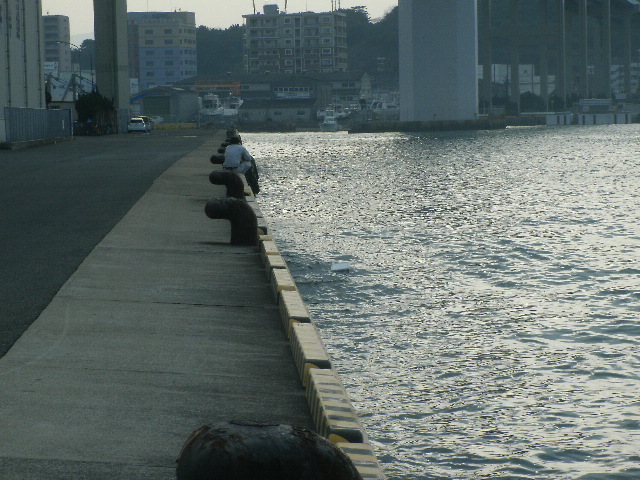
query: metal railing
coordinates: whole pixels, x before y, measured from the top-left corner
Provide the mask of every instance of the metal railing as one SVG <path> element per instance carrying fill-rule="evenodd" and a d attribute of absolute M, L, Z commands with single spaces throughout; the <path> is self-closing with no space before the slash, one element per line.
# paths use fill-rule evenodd
<path fill-rule="evenodd" d="M 6 141 L 9 143 L 40 140 L 45 140 L 53 138 L 68 137 L 72 136 L 72 119 L 70 110 L 55 110 L 28 108 L 5 107 L 4 111 L 6 130 Z"/>

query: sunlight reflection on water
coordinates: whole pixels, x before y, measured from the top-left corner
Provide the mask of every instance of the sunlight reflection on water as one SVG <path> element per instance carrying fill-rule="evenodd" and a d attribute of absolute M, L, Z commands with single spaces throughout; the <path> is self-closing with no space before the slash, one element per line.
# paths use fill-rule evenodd
<path fill-rule="evenodd" d="M 242 139 L 260 163 L 262 190 L 259 201 L 389 477 L 399 479 L 474 478 L 535 479 L 640 479 L 640 324 L 640 181 L 636 125 L 615 126 L 511 129 L 489 132 L 360 135 L 308 133 L 290 134 L 245 134 Z M 348 274 L 330 272 L 332 261 L 349 261 L 355 268 Z"/>

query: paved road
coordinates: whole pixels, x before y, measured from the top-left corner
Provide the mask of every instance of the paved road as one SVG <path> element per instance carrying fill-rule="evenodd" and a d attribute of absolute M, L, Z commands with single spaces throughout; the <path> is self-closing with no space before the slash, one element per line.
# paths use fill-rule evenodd
<path fill-rule="evenodd" d="M 213 133 L 205 131 L 185 131 L 165 132 L 156 130 L 149 135 L 137 134 L 96 137 L 77 137 L 73 141 L 19 151 L 0 151 L 0 357 L 4 355 L 47 305 L 59 289 L 93 248 L 114 226 L 149 188 L 155 179 L 182 156 L 202 144 Z"/>

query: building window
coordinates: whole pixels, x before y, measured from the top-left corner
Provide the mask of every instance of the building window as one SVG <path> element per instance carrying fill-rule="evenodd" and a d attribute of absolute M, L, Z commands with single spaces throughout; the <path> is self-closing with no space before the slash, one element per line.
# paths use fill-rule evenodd
<path fill-rule="evenodd" d="M 286 40 L 285 41 L 285 45 L 289 46 L 293 44 L 292 41 L 293 40 L 288 39 Z"/>
<path fill-rule="evenodd" d="M 322 40 L 322 44 L 324 45 L 328 45 L 332 44 L 331 38 L 323 38 Z"/>
<path fill-rule="evenodd" d="M 149 39 L 148 39 L 146 40 L 145 41 L 145 45 L 153 45 L 154 43 L 154 41 Z"/>
<path fill-rule="evenodd" d="M 297 113 L 298 116 L 303 116 L 307 113 L 303 110 L 298 110 Z"/>
<path fill-rule="evenodd" d="M 154 33 L 152 29 L 146 29 L 145 32 L 145 34 L 152 34 Z"/>
<path fill-rule="evenodd" d="M 152 50 L 147 50 L 145 53 L 146 55 L 151 56 L 155 54 L 156 53 Z"/>
<path fill-rule="evenodd" d="M 285 49 L 285 55 L 293 55 L 293 50 L 291 49 Z"/>
<path fill-rule="evenodd" d="M 167 34 L 172 34 L 172 29 L 164 29 L 164 33 Z"/>
<path fill-rule="evenodd" d="M 165 55 L 173 55 L 173 50 L 165 50 Z"/>
<path fill-rule="evenodd" d="M 330 48 L 323 48 L 322 50 L 322 54 L 332 54 L 332 49 Z"/>
<path fill-rule="evenodd" d="M 149 72 L 146 72 L 146 76 L 148 77 L 152 77 L 155 76 L 155 72 L 151 71 L 147 71 Z"/>
<path fill-rule="evenodd" d="M 174 40 L 172 39 L 165 39 L 164 42 L 164 44 L 173 44 L 174 42 Z"/>
<path fill-rule="evenodd" d="M 328 58 L 326 59 L 322 59 L 322 65 L 326 66 L 327 65 L 332 65 L 332 59 Z"/>
<path fill-rule="evenodd" d="M 282 114 L 282 112 L 280 111 L 274 111 L 273 114 L 275 116 L 281 116 Z"/>
<path fill-rule="evenodd" d="M 285 60 L 285 66 L 293 66 L 293 61 L 289 59 Z"/>
<path fill-rule="evenodd" d="M 165 66 L 171 66 L 175 63 L 172 61 L 165 61 Z"/>
<path fill-rule="evenodd" d="M 285 24 L 291 24 L 291 18 L 285 18 L 284 21 Z"/>
<path fill-rule="evenodd" d="M 154 61 L 146 61 L 145 64 L 147 66 L 154 66 Z"/>

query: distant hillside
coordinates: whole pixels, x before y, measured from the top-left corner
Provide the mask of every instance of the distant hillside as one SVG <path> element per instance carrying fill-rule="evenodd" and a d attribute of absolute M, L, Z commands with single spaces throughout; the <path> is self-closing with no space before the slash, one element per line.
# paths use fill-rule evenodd
<path fill-rule="evenodd" d="M 398 70 L 398 16 L 397 7 L 382 19 L 376 22 L 372 22 L 365 7 L 356 7 L 349 9 L 341 9 L 347 16 L 347 40 L 349 51 L 349 70 L 367 71 L 372 74 L 378 72 L 384 76 L 396 77 Z M 218 29 L 201 26 L 197 28 L 197 48 L 198 74 L 224 74 L 228 72 L 241 72 L 243 68 L 243 54 L 242 50 L 243 26 L 235 25 L 225 29 Z"/>

